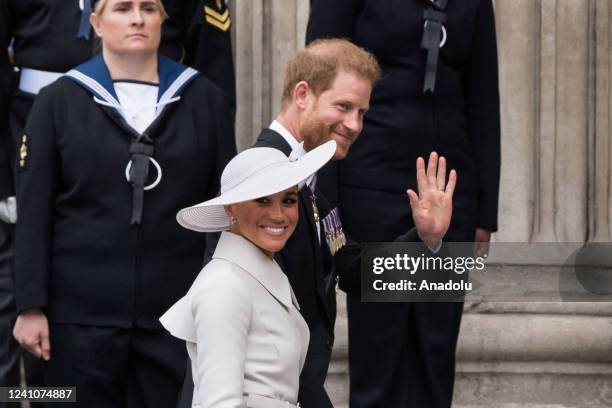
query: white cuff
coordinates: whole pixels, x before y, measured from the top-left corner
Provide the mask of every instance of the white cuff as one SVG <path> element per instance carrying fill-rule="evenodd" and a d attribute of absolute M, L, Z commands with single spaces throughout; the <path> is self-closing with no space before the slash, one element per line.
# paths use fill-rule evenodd
<path fill-rule="evenodd" d="M 439 240 L 436 242 L 431 246 L 430 245 L 426 243 L 426 245 L 430 251 L 434 254 L 437 254 L 440 250 L 442 246 L 442 240 Z"/>

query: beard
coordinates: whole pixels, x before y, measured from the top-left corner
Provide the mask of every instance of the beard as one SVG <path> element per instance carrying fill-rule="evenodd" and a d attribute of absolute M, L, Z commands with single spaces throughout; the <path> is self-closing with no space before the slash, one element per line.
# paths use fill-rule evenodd
<path fill-rule="evenodd" d="M 309 151 L 317 147 L 330 140 L 331 140 L 331 133 L 334 126 L 324 123 L 323 121 L 319 120 L 312 114 L 304 120 L 300 129 L 300 134 L 304 143 L 304 150 Z"/>

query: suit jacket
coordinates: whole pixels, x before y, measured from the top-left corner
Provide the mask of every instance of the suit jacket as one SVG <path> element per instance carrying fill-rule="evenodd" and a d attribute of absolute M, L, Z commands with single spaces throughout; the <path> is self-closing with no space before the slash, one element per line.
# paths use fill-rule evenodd
<path fill-rule="evenodd" d="M 283 249 L 277 255 L 277 259 L 288 278 L 300 304 L 302 313 L 311 330 L 319 316 L 320 306 L 328 324 L 329 335 L 333 336 L 333 330 L 336 314 L 335 291 L 331 289 L 335 284 L 335 273 L 330 251 L 323 238 L 320 245 L 315 232 L 317 228 L 315 223 L 310 190 L 308 186 L 304 186 L 299 192 L 299 220 L 295 230 Z M 292 149 L 281 135 L 270 129 L 264 129 L 253 147 L 274 147 L 289 156 Z M 332 210 L 319 190 L 315 189 L 316 200 L 321 220 Z"/>
<path fill-rule="evenodd" d="M 315 233 L 317 229 L 314 218 L 312 202 L 309 187 L 305 186 L 299 192 L 300 199 L 299 208 L 299 220 L 295 231 L 283 249 L 277 255 L 277 259 L 283 270 L 287 275 L 300 304 L 302 314 L 311 328 L 318 317 L 318 307 L 322 305 L 328 323 L 329 335 L 333 337 L 333 331 L 336 315 L 336 293 L 334 289 L 336 281 L 344 291 L 358 293 L 360 288 L 360 266 L 361 246 L 347 236 L 347 244 L 333 256 L 324 238 L 319 242 Z M 264 129 L 253 147 L 272 147 L 280 150 L 288 156 L 292 149 L 282 136 L 273 130 Z M 319 187 L 318 181 L 315 192 L 317 207 L 322 221 L 333 208 Z M 395 241 L 406 242 L 420 242 L 415 228 L 400 236 Z"/>
<path fill-rule="evenodd" d="M 166 329 L 173 335 L 187 342 L 187 349 L 191 360 L 194 383 L 193 407 L 242 406 L 244 395 L 258 395 L 296 404 L 299 385 L 299 374 L 305 360 L 309 338 L 308 329 L 298 310 L 298 305 L 287 279 L 276 262 L 265 255 L 260 249 L 244 238 L 229 232 L 223 232 L 211 262 L 201 271 L 187 294 L 168 310 L 160 320 Z"/>

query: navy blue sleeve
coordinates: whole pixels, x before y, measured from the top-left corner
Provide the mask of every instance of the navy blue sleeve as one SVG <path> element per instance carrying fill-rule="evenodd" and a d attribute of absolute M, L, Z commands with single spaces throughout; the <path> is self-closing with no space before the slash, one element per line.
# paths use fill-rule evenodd
<path fill-rule="evenodd" d="M 215 87 L 215 95 L 212 95 L 213 115 L 216 121 L 215 128 L 217 152 L 216 171 L 214 182 L 211 183 L 208 193 L 209 197 L 213 197 L 219 194 L 220 186 L 220 180 L 222 172 L 226 165 L 237 153 L 233 120 L 229 104 L 227 100 L 219 88 Z"/>
<path fill-rule="evenodd" d="M 236 98 L 235 75 L 230 30 L 231 32 L 232 20 L 229 9 L 222 0 L 199 0 L 195 10 L 191 7 L 187 10 L 191 13 L 185 19 L 186 23 L 184 44 L 185 52 L 185 63 L 194 67 L 223 90 L 228 101 L 232 119 L 232 123 L 236 110 Z"/>
<path fill-rule="evenodd" d="M 216 93 L 211 96 L 213 107 L 213 111 L 212 115 L 216 120 L 215 130 L 217 151 L 216 158 L 215 171 L 213 179 L 209 184 L 207 195 L 208 198 L 212 198 L 218 195 L 220 191 L 220 181 L 222 172 L 226 165 L 237 153 L 233 120 L 233 116 L 227 100 L 219 88 L 215 88 Z M 221 233 L 206 233 L 206 244 L 203 263 L 207 264 L 211 259 L 219 239 Z"/>
<path fill-rule="evenodd" d="M 477 169 L 479 189 L 479 218 L 476 226 L 496 231 L 497 227 L 501 153 L 500 140 L 500 112 L 498 70 L 498 61 L 494 13 L 491 0 L 481 0 L 475 21 L 470 56 L 464 71 L 463 84 L 466 102 L 466 113 L 468 121 L 468 131 L 470 143 L 474 153 Z"/>
<path fill-rule="evenodd" d="M 61 105 L 54 99 L 53 94 L 48 87 L 38 95 L 28 118 L 23 135 L 20 141 L 19 155 L 16 161 L 16 190 L 18 219 L 15 234 L 15 276 L 17 312 L 33 308 L 46 307 L 48 299 L 48 280 L 51 268 L 52 256 L 52 240 L 55 204 L 60 173 L 59 167 L 60 163 L 56 146 L 55 106 Z"/>
<path fill-rule="evenodd" d="M 8 48 L 12 38 L 12 16 L 11 7 L 8 0 L 4 0 L 0 2 L 0 200 L 4 199 L 14 194 L 11 163 L 10 156 L 12 152 L 12 146 L 8 123 L 9 103 L 14 75 L 13 71 L 13 67 L 9 59 Z"/>

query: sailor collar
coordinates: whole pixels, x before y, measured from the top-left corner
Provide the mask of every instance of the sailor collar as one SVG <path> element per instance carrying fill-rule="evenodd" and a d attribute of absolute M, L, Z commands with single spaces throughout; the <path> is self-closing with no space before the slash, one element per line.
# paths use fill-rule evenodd
<path fill-rule="evenodd" d="M 243 237 L 230 232 L 224 231 L 221 235 L 212 259 L 222 259 L 234 264 L 243 269 L 256 279 L 266 290 L 286 308 L 290 308 L 292 303 L 299 309 L 297 301 L 286 276 L 282 271 L 279 265 L 272 259 L 271 259 L 252 243 Z"/>
<path fill-rule="evenodd" d="M 120 123 L 125 124 L 134 137 L 129 147 L 130 159 L 126 167 L 126 179 L 131 184 L 133 193 L 131 225 L 141 224 L 144 202 L 144 192 L 156 187 L 162 176 L 162 168 L 154 158 L 154 145 L 146 130 L 142 133 L 135 132 L 123 119 Z M 66 73 L 66 77 L 72 80 L 92 94 L 95 102 L 101 105 L 111 108 L 119 119 L 124 117 L 121 111 L 126 110 L 120 103 L 114 88 L 109 71 L 101 54 Z M 155 107 L 155 119 L 149 126 L 150 127 L 157 123 L 166 105 L 178 101 L 182 90 L 198 75 L 198 71 L 175 62 L 159 54 L 158 59 L 159 80 L 160 78 L 157 103 L 150 108 Z M 155 165 L 157 172 L 157 178 L 153 183 L 147 186 L 146 184 L 150 163 Z"/>
<path fill-rule="evenodd" d="M 110 107 L 120 114 L 118 110 L 121 106 L 117 97 L 109 71 L 101 54 L 84 63 L 66 73 L 65 76 L 74 81 L 93 95 L 97 102 Z M 160 115 L 166 105 L 177 100 L 180 94 L 191 81 L 197 76 L 199 72 L 191 68 L 178 63 L 162 55 L 158 55 L 159 85 L 158 98 L 156 112 L 156 117 Z"/>

